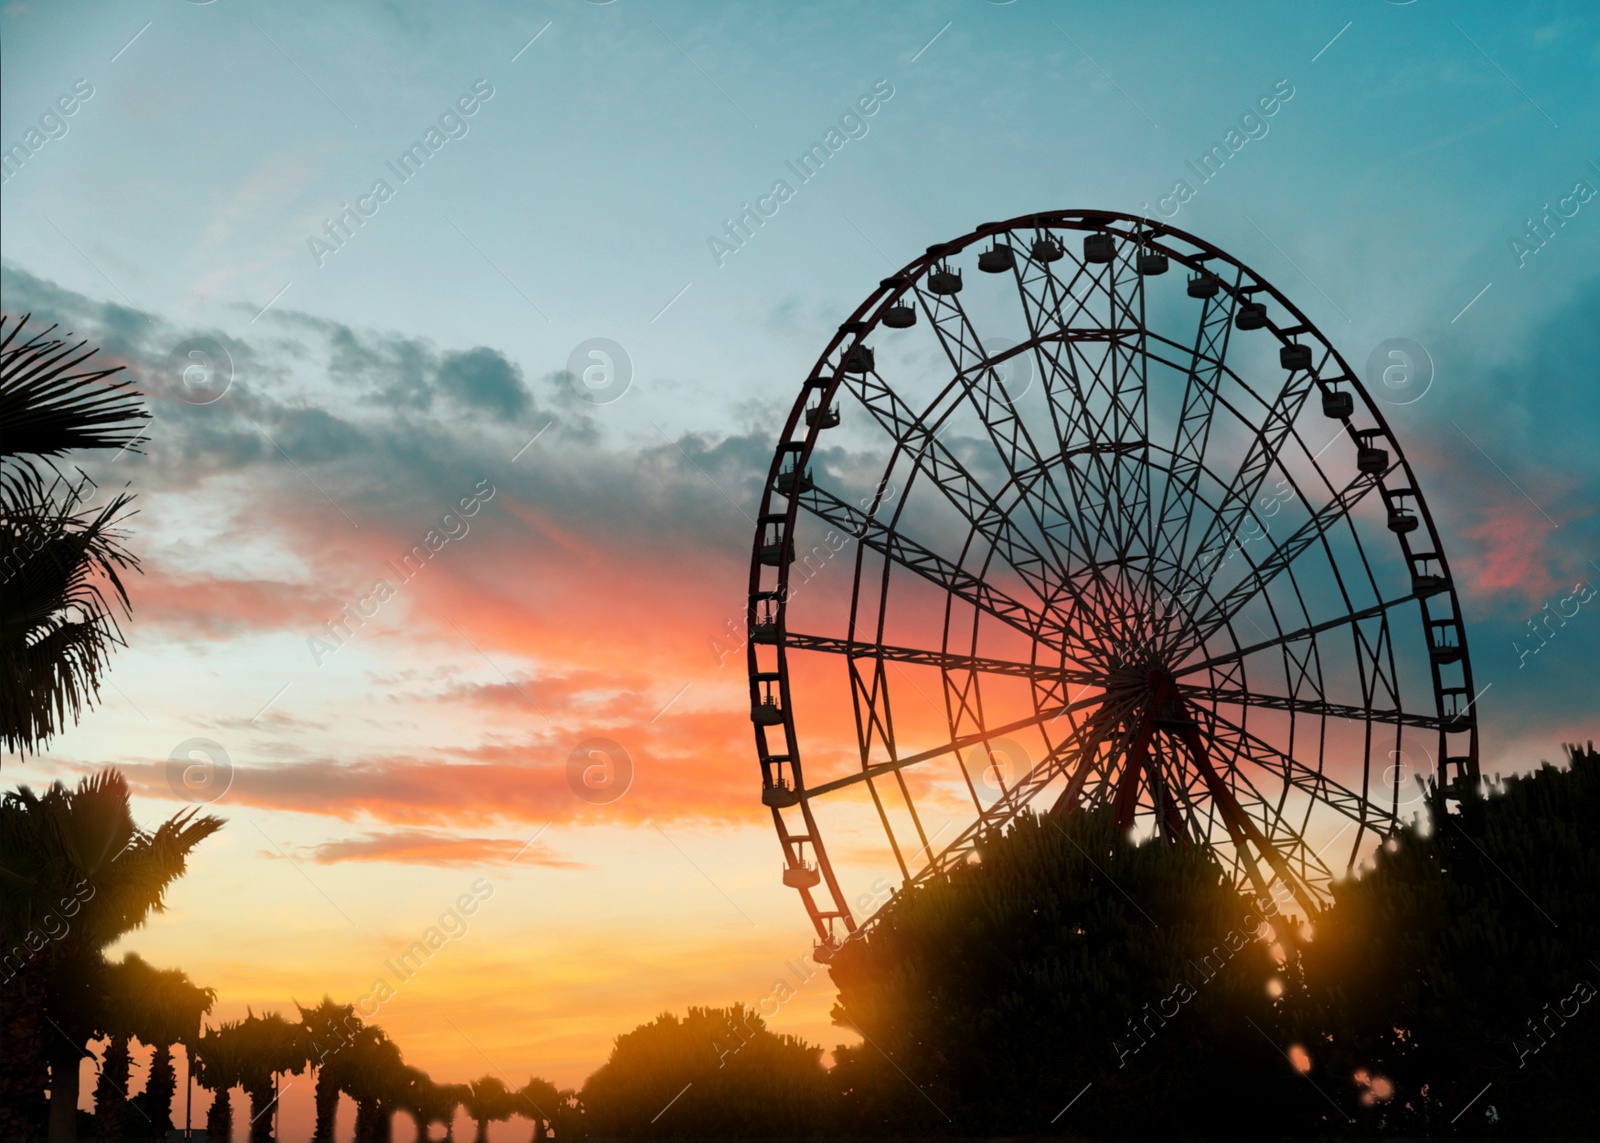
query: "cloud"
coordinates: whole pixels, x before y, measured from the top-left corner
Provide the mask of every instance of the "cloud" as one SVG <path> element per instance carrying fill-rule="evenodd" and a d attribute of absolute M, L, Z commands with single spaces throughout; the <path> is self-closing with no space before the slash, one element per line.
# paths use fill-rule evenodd
<path fill-rule="evenodd" d="M 437 375 L 440 387 L 453 398 L 471 408 L 483 409 L 510 417 L 520 417 L 532 404 L 532 398 L 522 379 L 522 371 L 497 351 L 484 347 L 477 347 L 463 353 L 447 353 L 441 361 Z"/>
<path fill-rule="evenodd" d="M 588 868 L 586 864 L 558 857 L 546 844 L 511 838 L 470 837 L 417 830 L 398 830 L 387 832 L 367 833 L 360 837 L 329 841 L 310 847 L 305 854 L 321 865 L 343 862 L 385 862 L 443 867 L 475 866 L 512 863 L 564 869 Z"/>
<path fill-rule="evenodd" d="M 249 630 L 273 630 L 290 627 L 311 629 L 345 601 L 314 585 L 258 579 L 181 576 L 159 567 L 147 567 L 145 576 L 131 578 L 130 595 L 141 625 L 152 625 L 214 639 L 228 638 Z"/>

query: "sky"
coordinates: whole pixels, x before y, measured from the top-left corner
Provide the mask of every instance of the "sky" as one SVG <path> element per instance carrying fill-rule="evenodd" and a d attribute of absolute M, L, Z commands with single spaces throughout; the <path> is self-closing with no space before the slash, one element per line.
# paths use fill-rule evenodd
<path fill-rule="evenodd" d="M 1155 214 L 1223 248 L 1279 286 L 1353 363 L 1394 337 L 1420 344 L 1433 366 L 1427 389 L 1374 393 L 1423 485 L 1462 591 L 1488 772 L 1522 771 L 1599 732 L 1600 601 L 1530 640 L 1528 625 L 1600 579 L 1599 201 L 1579 201 L 1600 186 L 1600 12 L 1588 3 L 1012 4 L 793 5 L 780 10 L 708 3 L 409 6 L 150 2 L 73 5 L 14 0 L 2 9 L 0 285 L 5 311 L 75 331 L 127 369 L 155 416 L 141 451 L 84 462 L 103 490 L 135 490 L 133 613 L 98 707 L 38 758 L 4 760 L 5 787 L 121 768 L 148 824 L 190 805 L 172 785 L 193 759 L 217 761 L 225 830 L 201 846 L 163 913 L 121 944 L 219 989 L 218 1017 L 369 994 L 390 961 L 467 894 L 479 908 L 376 1017 L 413 1061 L 443 1080 L 497 1072 L 576 1085 L 603 1060 L 613 1037 L 665 1010 L 762 998 L 812 942 L 759 801 L 742 654 L 722 655 L 742 617 L 754 513 L 777 431 L 831 332 L 890 271 L 987 220 L 1068 207 Z M 596 737 L 621 744 L 632 779 L 614 801 L 580 799 L 567 780 L 571 754 Z M 828 1023 L 832 989 L 815 977 L 769 1023 L 830 1047 L 851 1037 Z M 1272 92 L 1293 91 L 1258 135 L 1202 183 L 1189 166 Z M 871 94 L 877 105 L 809 182 L 787 168 Z M 783 179 L 794 192 L 735 248 L 724 226 Z M 309 1129 L 309 1083 L 284 1100 L 289 1137 Z M 432 534 L 444 541 L 412 576 L 393 569 Z M 349 607 L 369 614 L 335 645 L 328 630 Z"/>

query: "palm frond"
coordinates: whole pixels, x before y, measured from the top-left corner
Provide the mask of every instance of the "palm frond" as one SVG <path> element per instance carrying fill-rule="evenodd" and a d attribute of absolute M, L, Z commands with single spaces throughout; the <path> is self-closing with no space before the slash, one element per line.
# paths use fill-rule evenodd
<path fill-rule="evenodd" d="M 74 449 L 122 449 L 136 442 L 148 417 L 138 394 L 129 388 L 127 380 L 105 383 L 123 368 L 80 369 L 98 350 L 83 351 L 86 341 L 70 343 L 68 338 L 51 337 L 57 326 L 20 337 L 31 315 L 12 320 L 0 315 L 0 462 L 28 455 L 50 461 Z M 24 466 L 18 466 L 6 480 L 27 479 Z"/>
<path fill-rule="evenodd" d="M 123 492 L 98 509 L 80 508 L 88 480 L 74 487 L 58 480 L 40 493 L 28 490 L 0 511 L 0 674 L 6 689 L 0 701 L 0 737 L 6 749 L 26 753 L 74 721 L 95 698 L 112 648 L 122 642 L 114 612 L 128 613 L 128 595 L 120 573 L 138 568 L 138 560 L 126 550 L 118 525 L 128 518 L 131 496 Z"/>

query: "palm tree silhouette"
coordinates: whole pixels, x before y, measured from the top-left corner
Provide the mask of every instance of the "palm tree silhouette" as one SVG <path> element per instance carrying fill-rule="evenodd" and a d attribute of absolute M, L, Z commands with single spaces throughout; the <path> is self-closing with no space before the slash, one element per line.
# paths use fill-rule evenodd
<path fill-rule="evenodd" d="M 215 998 L 214 989 L 196 987 L 181 969 L 154 969 L 136 953 L 129 953 L 119 962 L 108 965 L 103 975 L 103 1016 L 100 1030 L 109 1040 L 95 1094 L 97 1133 L 104 1137 L 120 1137 L 126 1130 L 124 1123 L 129 1120 L 139 1133 L 153 1133 L 163 1138 L 172 1127 L 170 1109 L 176 1086 L 171 1047 L 179 1041 L 193 1044 L 202 1015 L 209 1010 Z M 129 1100 L 126 1094 L 130 1088 L 128 1043 L 132 1038 L 154 1049 L 143 1093 Z"/>
<path fill-rule="evenodd" d="M 243 1049 L 241 1083 L 250 1097 L 250 1143 L 270 1143 L 275 1137 L 275 1112 L 279 1091 L 279 1076 L 284 1073 L 300 1074 L 307 1065 L 306 1043 L 303 1028 L 276 1013 L 266 1013 L 259 1017 L 247 1008 L 247 1018 L 237 1026 Z"/>
<path fill-rule="evenodd" d="M 5 970 L 19 978 L 0 991 L 6 1045 L 28 1045 L 27 1035 L 36 1035 L 44 1051 L 34 1054 L 24 1049 L 2 1069 L 8 1083 L 38 1092 L 46 1085 L 39 1063 L 49 1065 L 51 1143 L 75 1140 L 80 1065 L 88 1041 L 103 1025 L 107 981 L 103 949 L 162 909 L 165 889 L 183 873 L 191 850 L 223 825 L 222 819 L 185 810 L 149 832 L 138 827 L 131 816 L 127 783 L 117 771 L 107 770 L 81 780 L 73 789 L 56 781 L 40 796 L 24 785 L 0 800 L 0 947 L 30 949 L 30 956 Z"/>
<path fill-rule="evenodd" d="M 471 1094 L 470 1084 L 441 1084 L 438 1088 L 442 1110 L 440 1117 L 446 1126 L 445 1139 L 447 1143 L 454 1143 L 455 1115 L 457 1110 L 466 1104 Z"/>
<path fill-rule="evenodd" d="M 185 1045 L 192 1079 L 194 1050 L 200 1031 L 201 1018 L 211 1009 L 216 997 L 215 989 L 195 985 L 181 969 L 152 969 L 139 985 L 143 1001 L 137 1009 L 135 1026 L 137 1039 L 154 1049 L 144 1092 L 137 1098 L 153 1130 L 163 1139 L 172 1128 L 171 1104 L 177 1086 L 171 1046 L 180 1042 Z M 125 956 L 124 963 L 139 960 L 136 953 Z"/>
<path fill-rule="evenodd" d="M 406 1111 L 413 1118 L 415 1126 L 415 1143 L 428 1143 L 430 1125 L 437 1116 L 437 1112 L 442 1101 L 437 1084 L 421 1069 L 414 1066 L 404 1066 L 399 1072 L 395 1100 L 396 1109 Z"/>
<path fill-rule="evenodd" d="M 240 1035 L 238 1022 L 228 1022 L 204 1033 L 198 1038 L 194 1081 L 214 1095 L 207 1114 L 206 1131 L 208 1140 L 227 1141 L 232 1139 L 233 1115 L 231 1094 L 233 1088 L 241 1082 L 247 1054 L 247 1046 Z"/>
<path fill-rule="evenodd" d="M 393 1114 L 403 1081 L 403 1062 L 399 1048 L 377 1025 L 367 1025 L 353 1036 L 350 1043 L 340 1054 L 338 1072 L 341 1087 L 357 1104 L 355 1135 L 356 1143 L 387 1143 Z"/>
<path fill-rule="evenodd" d="M 137 569 L 137 560 L 123 548 L 117 525 L 126 518 L 131 495 L 120 493 L 99 509 L 86 506 L 95 486 L 81 471 L 69 479 L 55 462 L 73 449 L 126 449 L 137 443 L 147 416 L 139 399 L 124 381 L 107 382 L 120 368 L 79 370 L 98 351 L 53 335 L 55 325 L 24 338 L 28 315 L 13 321 L 0 314 L 0 584 L 0 666 L 5 682 L 0 701 L 0 743 L 21 755 L 38 748 L 95 701 L 112 646 L 122 642 L 114 611 L 128 611 L 128 598 L 118 572 Z"/>
<path fill-rule="evenodd" d="M 532 1077 L 516 1094 L 520 1104 L 519 1113 L 534 1121 L 533 1143 L 542 1143 L 548 1136 L 553 1119 L 565 1102 L 565 1097 L 553 1084 L 538 1077 Z"/>
<path fill-rule="evenodd" d="M 312 1143 L 332 1143 L 340 1091 L 339 1066 L 341 1052 L 364 1025 L 356 1013 L 353 1005 L 337 1003 L 326 995 L 315 1008 L 307 1008 L 297 1004 L 306 1038 L 308 1063 L 316 1073 L 315 1096 L 316 1117 Z"/>
<path fill-rule="evenodd" d="M 516 1110 L 515 1098 L 504 1082 L 497 1076 L 483 1076 L 469 1085 L 469 1093 L 466 1103 L 468 1112 L 477 1125 L 475 1143 L 488 1143 L 488 1122 L 508 1119 Z"/>

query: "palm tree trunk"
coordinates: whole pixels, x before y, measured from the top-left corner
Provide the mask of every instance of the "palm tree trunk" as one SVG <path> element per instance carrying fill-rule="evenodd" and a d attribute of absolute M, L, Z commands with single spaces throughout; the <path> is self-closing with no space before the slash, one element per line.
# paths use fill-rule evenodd
<path fill-rule="evenodd" d="M 106 1047 L 94 1093 L 96 1136 L 106 1140 L 117 1140 L 123 1136 L 127 1096 L 130 1074 L 130 1055 L 127 1035 L 113 1035 Z"/>
<path fill-rule="evenodd" d="M 372 1100 L 358 1100 L 354 1130 L 354 1137 L 355 1143 L 372 1143 L 374 1131 L 375 1108 Z"/>
<path fill-rule="evenodd" d="M 0 1139 L 31 1139 L 37 1137 L 45 1124 L 46 1108 L 42 1095 L 49 1082 L 49 1065 L 45 1050 L 49 1029 L 44 1018 L 45 996 L 45 974 L 35 965 L 24 962 L 19 971 L 14 972 L 9 955 L 4 968 L 0 970 L 0 1043 L 5 1043 L 6 1065 L 0 1068 Z"/>
<path fill-rule="evenodd" d="M 168 1132 L 172 1129 L 171 1106 L 176 1086 L 172 1049 L 170 1044 L 162 1044 L 155 1047 L 142 1099 L 146 1113 L 150 1119 L 149 1130 L 164 1140 Z"/>
<path fill-rule="evenodd" d="M 251 1120 L 249 1131 L 249 1143 L 273 1143 L 273 1121 L 268 1109 L 272 1106 L 273 1092 L 270 1086 L 248 1089 Z"/>
<path fill-rule="evenodd" d="M 77 1107 L 79 1095 L 79 1066 L 82 1055 L 75 1046 L 58 1039 L 50 1044 L 50 1101 L 48 1143 L 77 1143 Z"/>
<path fill-rule="evenodd" d="M 206 1118 L 207 1139 L 216 1143 L 229 1143 L 232 1137 L 233 1117 L 231 1099 L 231 1089 L 216 1091 Z"/>
<path fill-rule="evenodd" d="M 489 1121 L 487 1118 L 477 1119 L 477 1126 L 475 1138 L 475 1143 L 488 1143 L 488 1125 Z"/>
<path fill-rule="evenodd" d="M 336 1074 L 325 1065 L 318 1069 L 315 1091 L 316 1118 L 313 1139 L 314 1143 L 333 1143 L 339 1097 L 340 1093 Z"/>

